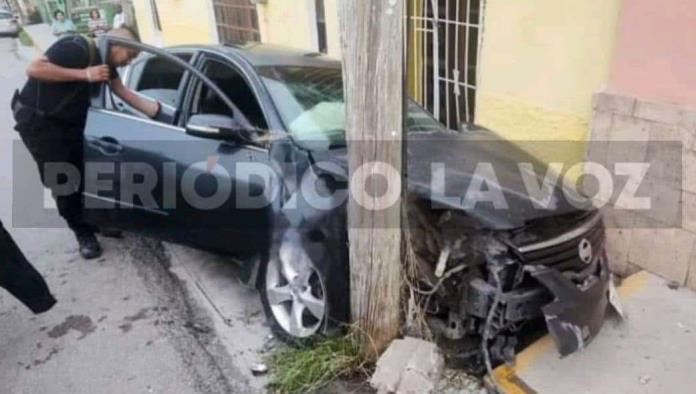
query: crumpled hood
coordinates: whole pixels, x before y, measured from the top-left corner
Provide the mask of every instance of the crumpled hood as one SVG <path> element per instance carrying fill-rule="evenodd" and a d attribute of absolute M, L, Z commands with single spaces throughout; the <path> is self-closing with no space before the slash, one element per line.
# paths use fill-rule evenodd
<path fill-rule="evenodd" d="M 503 139 L 484 128 L 474 131 L 462 133 L 435 132 L 431 133 L 411 133 L 408 143 L 408 182 L 410 191 L 451 208 L 460 208 L 494 229 L 518 228 L 533 220 L 545 217 L 561 215 L 593 207 L 589 201 L 563 185 L 562 178 L 547 188 L 547 194 L 530 194 L 528 189 L 533 183 L 540 191 L 549 167 L 513 142 Z M 506 207 L 502 209 L 489 202 L 482 202 L 473 206 L 466 199 L 470 186 L 475 190 L 488 191 L 497 187 L 504 198 Z M 444 167 L 444 188 L 434 179 L 433 162 L 437 166 Z M 544 197 L 548 197 L 552 204 L 545 204 Z M 469 197 L 476 195 L 471 190 Z M 531 172 L 524 168 L 532 168 Z"/>
<path fill-rule="evenodd" d="M 529 195 L 525 181 L 533 180 L 539 189 L 547 173 L 547 166 L 513 142 L 503 139 L 484 128 L 459 134 L 445 131 L 408 133 L 407 178 L 409 191 L 435 204 L 434 209 L 438 207 L 463 210 L 489 228 L 498 230 L 518 228 L 533 220 L 576 212 L 583 209 L 592 209 L 592 203 L 564 185 L 560 178 L 548 194 L 555 203 L 542 210 L 534 203 L 542 201 Z M 504 196 L 506 208 L 502 209 L 489 202 L 481 202 L 473 205 L 466 194 L 473 182 L 476 190 L 488 191 L 492 189 L 499 189 L 498 196 Z M 346 149 L 336 149 L 323 153 L 316 152 L 319 160 L 331 160 L 347 168 Z M 525 171 L 524 178 L 519 163 L 527 163 L 535 169 L 532 173 Z M 434 175 L 433 167 L 444 169 L 444 175 Z M 492 167 L 494 176 L 489 176 Z"/>

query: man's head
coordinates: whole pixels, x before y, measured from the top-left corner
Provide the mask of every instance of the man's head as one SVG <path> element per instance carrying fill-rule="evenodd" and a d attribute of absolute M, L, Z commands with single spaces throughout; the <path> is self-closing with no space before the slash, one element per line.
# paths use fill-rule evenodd
<path fill-rule="evenodd" d="M 136 49 L 117 45 L 113 45 L 110 49 L 107 63 L 115 67 L 122 67 L 127 65 L 138 56 L 140 51 Z M 107 36 L 123 38 L 131 40 L 140 43 L 140 38 L 136 31 L 128 26 L 122 26 L 122 27 L 114 29 L 108 32 Z"/>
<path fill-rule="evenodd" d="M 56 12 L 55 10 L 54 17 L 55 19 L 62 22 L 65 18 L 65 14 L 62 11 L 58 10 Z"/>

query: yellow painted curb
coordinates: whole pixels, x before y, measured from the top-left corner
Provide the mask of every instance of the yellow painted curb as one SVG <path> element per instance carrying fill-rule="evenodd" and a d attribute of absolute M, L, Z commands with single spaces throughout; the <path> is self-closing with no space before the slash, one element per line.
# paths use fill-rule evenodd
<path fill-rule="evenodd" d="M 541 356 L 555 349 L 554 341 L 550 335 L 546 335 L 525 349 L 517 355 L 514 366 L 502 365 L 495 369 L 493 373 L 500 390 L 506 394 L 530 394 L 537 392 L 525 383 L 519 376 L 523 372 Z M 645 271 L 641 271 L 625 279 L 617 289 L 618 294 L 623 301 L 627 299 L 644 289 L 652 276 Z"/>

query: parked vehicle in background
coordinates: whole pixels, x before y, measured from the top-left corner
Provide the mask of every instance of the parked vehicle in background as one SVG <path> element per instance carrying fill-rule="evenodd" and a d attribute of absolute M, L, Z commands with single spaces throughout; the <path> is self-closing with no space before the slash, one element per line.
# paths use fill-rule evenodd
<path fill-rule="evenodd" d="M 146 119 L 104 89 L 94 99 L 85 130 L 85 162 L 122 170 L 110 178 L 110 190 L 102 189 L 103 178 L 86 176 L 85 204 L 105 209 L 86 209 L 85 216 L 93 225 L 144 231 L 162 238 L 229 253 L 244 262 L 244 280 L 259 288 L 265 311 L 276 334 L 292 342 L 319 336 L 349 319 L 349 283 L 346 203 L 317 205 L 318 195 L 347 196 L 348 180 L 341 63 L 315 53 L 259 44 L 243 46 L 186 46 L 164 49 L 133 43 L 144 52 L 125 73 L 124 82 L 138 94 L 164 103 L 158 120 Z M 455 340 L 473 337 L 490 344 L 490 355 L 496 364 L 514 358 L 520 331 L 534 321 L 546 324 L 564 355 L 582 349 L 600 330 L 609 301 L 610 282 L 601 214 L 585 199 L 559 184 L 552 188 L 553 208 L 538 210 L 532 208 L 538 201 L 526 194 L 522 180 L 514 177 L 520 163 L 534 163 L 536 185 L 543 181 L 546 166 L 512 142 L 493 138 L 495 134 L 479 127 L 460 134 L 446 129 L 416 103 L 409 102 L 406 116 L 408 205 L 414 253 L 424 259 L 413 292 L 424 296 L 427 317 L 444 337 Z M 454 199 L 435 193 L 428 172 L 435 161 L 447 166 L 444 182 L 464 190 L 477 180 L 476 164 L 488 162 L 499 170 L 500 178 L 488 184 L 509 202 L 509 209 L 492 209 L 488 204 L 470 205 L 463 197 Z M 200 209 L 189 203 L 183 190 L 170 187 L 186 183 L 201 196 L 214 195 L 220 179 L 231 181 L 231 198 L 210 209 Z M 153 169 L 154 181 L 146 183 L 151 196 L 142 197 L 143 179 L 138 185 L 124 168 L 133 168 L 133 163 Z M 304 193 L 305 180 L 318 189 L 316 196 Z M 248 163 L 266 172 L 249 176 Z M 575 205 L 567 202 L 571 192 Z M 489 139 L 496 144 L 480 143 Z"/>
<path fill-rule="evenodd" d="M 18 37 L 21 30 L 21 27 L 18 18 L 10 12 L 4 10 L 0 10 L 0 36 L 5 36 Z"/>

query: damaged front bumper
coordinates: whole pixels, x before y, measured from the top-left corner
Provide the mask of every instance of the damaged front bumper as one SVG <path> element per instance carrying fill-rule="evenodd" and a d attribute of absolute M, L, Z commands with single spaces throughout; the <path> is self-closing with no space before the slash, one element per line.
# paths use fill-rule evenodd
<path fill-rule="evenodd" d="M 596 273 L 585 278 L 582 284 L 577 284 L 558 270 L 542 266 L 533 266 L 527 267 L 527 271 L 547 289 L 554 297 L 554 301 L 541 308 L 546 321 L 548 329 L 556 344 L 561 355 L 565 356 L 585 348 L 600 331 L 604 321 L 606 311 L 610 301 L 611 278 L 605 256 L 601 255 L 591 264 L 597 268 Z"/>
<path fill-rule="evenodd" d="M 435 337 L 448 341 L 472 339 L 480 344 L 480 353 L 466 345 L 460 350 L 455 349 L 449 358 L 459 365 L 481 365 L 482 357 L 494 365 L 513 362 L 518 351 L 538 338 L 545 324 L 563 356 L 584 349 L 601 329 L 610 300 L 612 287 L 605 249 L 605 230 L 600 212 L 581 212 L 563 217 L 544 218 L 518 229 L 480 230 L 465 214 L 447 211 L 443 213 L 414 209 L 411 215 L 411 239 L 418 283 L 414 304 L 424 305 L 430 331 Z"/>
<path fill-rule="evenodd" d="M 516 327 L 521 326 L 533 319 L 544 317 L 548 330 L 555 342 L 561 355 L 565 356 L 585 348 L 599 332 L 603 324 L 607 308 L 610 304 L 611 277 L 604 252 L 581 273 L 563 272 L 553 267 L 538 265 L 524 266 L 525 273 L 535 280 L 537 284 L 499 292 L 494 284 L 478 278 L 470 281 L 468 294 L 465 300 L 467 315 L 484 320 L 490 315 L 494 317 L 491 321 L 493 336 L 507 336 L 514 339 Z M 515 351 L 504 346 L 518 341 L 498 341 L 491 348 L 492 353 L 498 360 L 511 362 Z M 495 305 L 496 310 L 491 312 Z"/>

